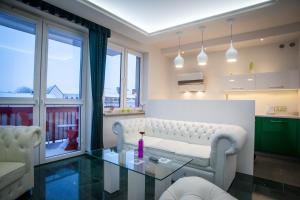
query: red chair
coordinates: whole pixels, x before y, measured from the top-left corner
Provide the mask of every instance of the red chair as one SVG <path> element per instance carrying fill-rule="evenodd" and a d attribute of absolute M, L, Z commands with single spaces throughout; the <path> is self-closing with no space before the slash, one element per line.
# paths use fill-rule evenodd
<path fill-rule="evenodd" d="M 69 129 L 67 130 L 68 140 L 69 140 L 67 145 L 65 149 L 66 150 L 77 150 L 78 148 L 78 144 L 77 140 L 78 136 L 78 130 Z"/>

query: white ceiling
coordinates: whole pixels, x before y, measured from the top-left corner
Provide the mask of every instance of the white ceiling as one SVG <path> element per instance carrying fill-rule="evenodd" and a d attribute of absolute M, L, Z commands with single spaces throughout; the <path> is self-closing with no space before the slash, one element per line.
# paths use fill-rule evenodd
<path fill-rule="evenodd" d="M 179 31 L 183 32 L 182 37 L 182 45 L 186 44 L 199 43 L 201 34 L 199 30 L 199 25 L 205 25 L 206 29 L 204 35 L 204 42 L 218 39 L 228 37 L 230 34 L 229 24 L 225 21 L 229 18 L 233 17 L 235 20 L 233 26 L 233 34 L 237 35 L 250 32 L 257 32 L 258 39 L 260 31 L 263 30 L 290 24 L 292 27 L 294 23 L 300 22 L 300 0 L 274 0 L 272 5 L 260 7 L 256 9 L 247 9 L 242 12 L 232 12 L 228 14 L 188 24 L 183 26 L 179 26 L 154 34 L 147 35 L 135 26 L 131 25 L 115 16 L 110 15 L 96 6 L 85 0 L 70 0 L 66 1 L 50 0 L 45 0 L 47 2 L 104 26 L 111 29 L 114 32 L 116 32 L 142 43 L 154 45 L 161 49 L 168 48 L 173 48 L 177 46 L 178 40 L 175 32 Z M 127 4 L 127 7 L 134 6 L 131 2 L 154 2 L 153 5 L 158 1 L 163 6 L 165 1 L 173 5 L 184 1 L 180 0 L 102 0 L 108 2 L 123 2 Z M 184 0 L 185 4 L 177 16 L 179 18 L 184 18 L 185 14 L 189 12 L 188 7 L 197 7 L 192 3 L 203 2 L 205 0 Z M 166 9 L 164 15 L 160 18 L 169 18 L 169 9 Z M 140 9 L 143 12 L 149 12 L 151 6 Z M 199 10 L 203 9 L 206 10 L 204 6 L 200 6 Z M 219 0 L 210 0 L 210 2 L 219 2 Z M 227 2 L 230 0 L 222 0 L 222 2 Z M 153 15 L 158 14 L 155 10 Z"/>
<path fill-rule="evenodd" d="M 141 32 L 148 34 L 154 34 L 171 28 L 206 19 L 242 10 L 246 8 L 251 8 L 252 9 L 258 6 L 262 6 L 264 3 L 271 2 L 271 0 L 225 0 L 175 0 L 123 0 L 84 0 L 101 9 L 98 11 L 103 12 L 109 16 L 117 18 L 124 23 L 135 27 L 141 30 Z"/>

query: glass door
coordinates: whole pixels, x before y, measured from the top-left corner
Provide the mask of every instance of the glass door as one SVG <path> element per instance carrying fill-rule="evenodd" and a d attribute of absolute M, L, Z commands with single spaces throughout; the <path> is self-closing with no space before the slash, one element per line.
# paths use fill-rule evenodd
<path fill-rule="evenodd" d="M 40 18 L 29 15 L 19 15 L 17 11 L 14 14 L 0 9 L 0 121 L 0 125 L 18 125 L 29 126 L 34 125 L 42 127 L 42 143 L 36 152 L 35 160 L 35 164 L 43 163 L 68 157 L 81 154 L 84 150 L 84 138 L 82 133 L 84 121 L 84 102 L 85 94 L 82 92 L 85 87 L 85 70 L 83 66 L 86 62 L 85 57 L 87 37 L 85 33 L 80 32 L 48 22 Z"/>
<path fill-rule="evenodd" d="M 43 129 L 45 133 L 43 149 L 43 162 L 51 161 L 79 154 L 85 149 L 82 146 L 84 143 L 82 135 L 82 121 L 84 113 L 84 104 L 83 100 L 85 95 L 82 92 L 82 81 L 85 73 L 83 69 L 84 57 L 85 36 L 72 30 L 67 29 L 56 25 L 46 21 L 43 25 L 44 44 L 43 47 L 44 62 L 42 72 L 41 93 L 41 97 L 43 104 L 40 115 L 43 123 Z"/>

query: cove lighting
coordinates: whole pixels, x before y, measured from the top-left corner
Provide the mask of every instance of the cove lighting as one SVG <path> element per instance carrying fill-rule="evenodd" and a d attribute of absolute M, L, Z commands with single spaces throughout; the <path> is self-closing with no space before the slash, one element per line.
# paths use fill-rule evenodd
<path fill-rule="evenodd" d="M 146 34 L 151 34 L 193 22 L 198 22 L 202 20 L 214 17 L 224 17 L 221 15 L 232 14 L 237 11 L 239 12 L 243 11 L 245 12 L 256 7 L 263 6 L 268 3 L 270 3 L 274 0 L 229 0 L 225 1 L 219 0 L 212 0 L 190 1 L 187 4 L 186 0 L 153 0 L 149 1 L 133 0 L 79 0 L 92 7 L 96 7 L 102 13 L 122 23 L 135 28 Z"/>

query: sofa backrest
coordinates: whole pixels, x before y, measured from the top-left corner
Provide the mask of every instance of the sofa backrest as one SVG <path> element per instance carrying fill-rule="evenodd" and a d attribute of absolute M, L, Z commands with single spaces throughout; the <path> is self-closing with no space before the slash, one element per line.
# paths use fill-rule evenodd
<path fill-rule="evenodd" d="M 183 121 L 169 120 L 153 118 L 145 118 L 145 135 L 150 136 L 163 138 L 180 141 L 196 144 L 206 145 L 210 145 L 212 140 L 212 136 L 217 132 L 232 125 L 218 124 L 209 123 L 193 122 Z"/>

